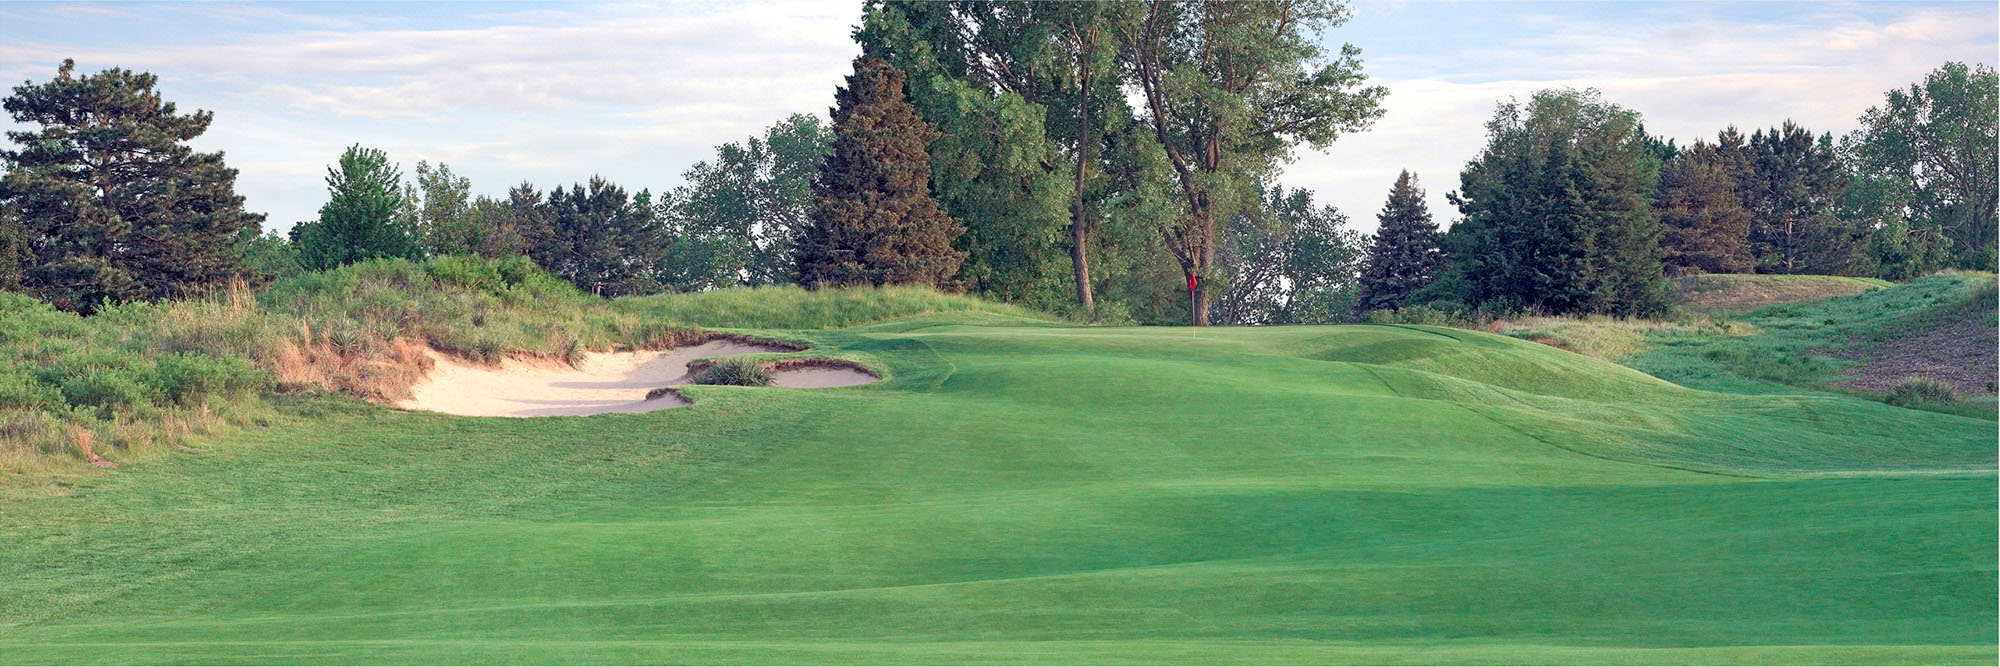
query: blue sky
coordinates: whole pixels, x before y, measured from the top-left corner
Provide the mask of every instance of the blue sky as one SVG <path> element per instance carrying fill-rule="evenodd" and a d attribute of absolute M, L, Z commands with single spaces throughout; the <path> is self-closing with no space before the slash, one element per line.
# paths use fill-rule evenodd
<path fill-rule="evenodd" d="M 483 193 L 499 194 L 522 179 L 547 187 L 601 174 L 630 188 L 668 189 L 718 144 L 747 137 L 792 112 L 823 114 L 856 49 L 848 38 L 860 2 L 535 3 L 0 3 L 0 83 L 48 80 L 65 56 L 91 71 L 113 66 L 154 72 L 167 99 L 217 114 L 199 148 L 225 151 L 250 209 L 269 213 L 276 230 L 313 216 L 324 197 L 324 168 L 353 142 L 384 149 L 410 174 L 419 160 L 448 163 Z M 1650 131 L 1690 142 L 1732 123 L 1750 129 L 1793 119 L 1814 130 L 1843 134 L 1888 89 L 1906 85 L 1947 60 L 1995 63 L 2000 46 L 1994 2 L 1552 2 L 1361 0 L 1348 24 L 1325 35 L 1328 42 L 1359 45 L 1371 78 L 1390 89 L 1386 116 L 1369 131 L 1341 138 L 1325 153 L 1303 152 L 1282 179 L 1286 186 L 1313 189 L 1367 231 L 1398 169 L 1414 169 L 1428 189 L 1435 216 L 1445 223 L 1457 217 L 1444 200 L 1460 169 L 1483 145 L 1483 124 L 1499 101 L 1554 86 L 1599 87 L 1609 100 L 1644 113 Z"/>

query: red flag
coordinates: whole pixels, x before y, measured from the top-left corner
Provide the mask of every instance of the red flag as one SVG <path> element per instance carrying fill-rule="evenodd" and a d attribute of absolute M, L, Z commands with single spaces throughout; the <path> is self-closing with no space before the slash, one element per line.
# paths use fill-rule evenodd
<path fill-rule="evenodd" d="M 1188 291 L 1192 292 L 1197 288 L 1198 282 L 1197 277 L 1191 274 L 1188 277 L 1187 287 Z"/>

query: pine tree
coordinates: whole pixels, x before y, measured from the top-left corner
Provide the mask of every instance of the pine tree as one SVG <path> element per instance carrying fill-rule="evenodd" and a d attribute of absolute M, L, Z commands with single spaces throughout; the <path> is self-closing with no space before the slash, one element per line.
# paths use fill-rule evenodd
<path fill-rule="evenodd" d="M 1375 310 L 1399 308 L 1410 294 L 1427 285 L 1434 279 L 1442 259 L 1438 246 L 1438 229 L 1429 212 L 1415 175 L 1403 170 L 1393 185 L 1384 208 L 1378 216 L 1379 226 L 1360 278 L 1360 289 L 1355 310 L 1357 314 Z"/>
<path fill-rule="evenodd" d="M 1667 274 L 1672 275 L 1748 272 L 1753 265 L 1747 244 L 1750 214 L 1742 205 L 1727 159 L 1716 146 L 1699 141 L 1682 152 L 1662 168 L 1656 209 L 1664 229 L 1662 243 Z"/>
<path fill-rule="evenodd" d="M 1788 121 L 1780 127 L 1754 133 L 1749 145 L 1755 160 L 1755 174 L 1748 191 L 1752 221 L 1749 233 L 1749 245 L 1760 272 L 1837 274 L 1854 273 L 1863 255 L 1867 231 L 1837 217 L 1834 212 L 1849 182 L 1833 148 L 1830 135 L 1815 136 L 1804 128 Z"/>
<path fill-rule="evenodd" d="M 115 68 L 82 77 L 74 75 L 74 62 L 66 59 L 52 82 L 17 86 L 3 104 L 15 121 L 33 129 L 7 133 L 18 150 L 4 152 L 10 168 L 0 186 L 0 196 L 22 228 L 28 255 L 22 285 L 62 308 L 89 312 L 105 301 L 178 297 L 236 276 L 240 255 L 234 241 L 244 229 L 258 229 L 264 216 L 245 212 L 233 187 L 236 171 L 225 166 L 222 153 L 196 153 L 186 143 L 207 131 L 213 117 L 208 111 L 181 114 L 154 89 L 157 76 Z"/>
<path fill-rule="evenodd" d="M 798 239 L 794 251 L 795 281 L 806 286 L 913 284 L 944 286 L 967 255 L 950 245 L 965 230 L 958 221 L 946 215 L 929 193 L 930 164 L 926 146 L 940 135 L 932 126 L 920 119 L 903 95 L 903 74 L 879 58 L 856 58 L 855 71 L 836 95 L 837 106 L 831 110 L 835 140 L 815 186 L 813 219 Z"/>
<path fill-rule="evenodd" d="M 540 207 L 538 224 L 544 225 L 529 246 L 529 256 L 546 269 L 588 291 L 608 297 L 650 293 L 662 289 L 653 275 L 653 267 L 667 251 L 670 239 L 655 210 L 648 190 L 629 197 L 624 189 L 596 175 L 587 183 L 552 189 Z M 515 194 L 516 201 L 532 197 L 533 189 L 525 184 Z"/>
<path fill-rule="evenodd" d="M 407 202 L 399 170 L 389 161 L 385 152 L 356 145 L 345 150 L 336 167 L 329 167 L 326 179 L 330 200 L 321 207 L 318 220 L 295 225 L 290 238 L 298 248 L 300 264 L 307 270 L 324 270 L 356 262 L 379 258 L 422 259 L 424 252 L 415 232 L 400 214 Z"/>

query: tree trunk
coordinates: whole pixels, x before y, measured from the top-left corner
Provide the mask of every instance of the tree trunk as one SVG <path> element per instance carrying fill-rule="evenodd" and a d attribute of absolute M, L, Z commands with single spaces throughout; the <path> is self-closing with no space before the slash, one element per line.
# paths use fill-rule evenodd
<path fill-rule="evenodd" d="M 1208 314 L 1209 299 L 1206 285 L 1198 283 L 1190 293 L 1190 313 L 1192 326 L 1209 326 L 1210 322 Z"/>
<path fill-rule="evenodd" d="M 1079 95 L 1078 99 L 1079 133 L 1070 230 L 1072 244 L 1071 253 L 1078 300 L 1085 314 L 1094 316 L 1094 304 L 1089 275 L 1086 245 L 1085 181 L 1090 145 L 1090 118 L 1088 101 L 1092 71 L 1086 59 L 1094 40 L 1085 40 L 1079 34 Z"/>

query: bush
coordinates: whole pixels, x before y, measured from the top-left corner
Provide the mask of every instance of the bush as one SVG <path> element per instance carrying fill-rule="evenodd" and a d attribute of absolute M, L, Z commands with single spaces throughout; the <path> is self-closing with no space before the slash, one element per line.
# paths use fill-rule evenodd
<path fill-rule="evenodd" d="M 210 397 L 242 397 L 269 385 L 268 375 L 254 367 L 246 359 L 215 357 L 204 354 L 177 353 L 164 356 L 155 362 L 155 382 L 167 399 L 181 406 L 194 406 L 204 404 Z"/>
<path fill-rule="evenodd" d="M 1920 407 L 1928 405 L 1948 405 L 1956 403 L 1958 399 L 1956 392 L 1949 384 L 1937 379 L 1920 376 L 1912 376 L 1901 381 L 1894 386 L 1886 399 L 1889 404 L 1905 407 Z"/>
<path fill-rule="evenodd" d="M 770 371 L 764 363 L 748 359 L 736 358 L 725 358 L 714 362 L 699 371 L 693 379 L 693 384 L 710 385 L 761 386 L 768 386 L 773 379 Z"/>

